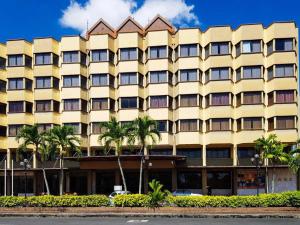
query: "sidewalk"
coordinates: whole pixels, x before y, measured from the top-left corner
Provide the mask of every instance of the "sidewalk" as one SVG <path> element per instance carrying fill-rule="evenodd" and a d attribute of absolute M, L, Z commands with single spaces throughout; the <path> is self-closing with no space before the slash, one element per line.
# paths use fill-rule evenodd
<path fill-rule="evenodd" d="M 20 208 L 0 208 L 0 217 L 15 217 L 26 216 L 30 217 L 34 216 L 39 217 L 53 216 L 57 217 L 61 216 L 62 217 L 174 217 L 197 218 L 206 218 L 210 217 L 217 218 L 300 218 L 300 208 L 284 207 L 272 208 L 274 207 L 262 208 L 190 208 L 168 207 L 164 207 L 156 209 L 140 208 L 132 208 L 126 207 L 122 208 L 114 207 L 116 208 L 104 207 L 90 207 L 84 208 L 80 207 L 76 208 L 76 207 L 49 208 L 45 207 L 41 208 L 35 207 L 24 207 Z"/>

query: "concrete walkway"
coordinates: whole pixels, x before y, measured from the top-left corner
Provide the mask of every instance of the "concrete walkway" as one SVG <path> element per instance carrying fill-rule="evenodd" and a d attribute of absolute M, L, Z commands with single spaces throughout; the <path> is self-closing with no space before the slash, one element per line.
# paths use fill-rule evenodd
<path fill-rule="evenodd" d="M 41 208 L 37 207 L 23 207 L 21 208 L 0 208 L 0 217 L 25 216 L 29 217 L 34 216 L 47 217 L 45 216 L 64 217 L 173 217 L 196 218 L 300 218 L 300 208 L 285 207 L 271 208 L 273 207 L 265 208 L 191 208 L 169 207 L 164 207 L 156 209 L 142 208 L 132 208 L 126 207 L 122 208 L 118 207 L 73 207 L 49 208 L 45 207 Z"/>

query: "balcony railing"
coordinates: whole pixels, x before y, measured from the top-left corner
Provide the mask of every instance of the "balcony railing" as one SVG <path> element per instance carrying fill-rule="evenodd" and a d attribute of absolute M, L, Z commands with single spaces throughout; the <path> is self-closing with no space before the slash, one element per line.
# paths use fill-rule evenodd
<path fill-rule="evenodd" d="M 188 167 L 189 166 L 201 166 L 203 165 L 202 158 L 188 158 L 184 161 L 180 162 L 179 161 L 177 165 L 180 166 Z"/>

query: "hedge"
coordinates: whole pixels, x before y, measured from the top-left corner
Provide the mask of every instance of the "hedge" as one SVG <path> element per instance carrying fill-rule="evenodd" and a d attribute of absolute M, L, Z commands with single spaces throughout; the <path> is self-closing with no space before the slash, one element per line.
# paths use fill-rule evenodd
<path fill-rule="evenodd" d="M 175 196 L 167 196 L 163 205 L 167 206 L 188 207 L 300 207 L 300 192 L 284 192 L 286 193 L 274 194 L 261 194 L 258 196 Z M 44 196 L 33 196 L 28 198 L 12 196 L 0 196 L 0 207 L 20 207 L 24 206 L 35 207 L 107 207 L 111 205 L 110 199 L 106 196 L 102 195 L 95 195 L 77 196 L 73 195 L 57 196 L 46 195 Z M 118 207 L 150 207 L 150 196 L 141 194 L 132 194 L 128 195 L 117 195 L 113 201 L 114 205 Z"/>
<path fill-rule="evenodd" d="M 261 194 L 258 196 L 175 196 L 168 196 L 165 201 L 165 205 L 169 206 L 186 207 L 250 207 L 289 207 L 287 206 L 296 207 L 300 207 L 300 192 L 284 192 L 286 193 L 274 194 Z M 130 195 L 119 195 L 115 197 L 114 201 L 114 205 L 124 207 L 149 207 L 149 195 L 132 194 Z"/>
<path fill-rule="evenodd" d="M 46 195 L 42 196 L 35 196 L 24 198 L 26 197 L 6 196 L 0 196 L 0 207 L 19 207 L 23 206 L 36 207 L 101 207 L 110 205 L 110 201 L 108 197 L 103 195 L 97 195 L 77 196 L 73 195 L 57 196 Z"/>

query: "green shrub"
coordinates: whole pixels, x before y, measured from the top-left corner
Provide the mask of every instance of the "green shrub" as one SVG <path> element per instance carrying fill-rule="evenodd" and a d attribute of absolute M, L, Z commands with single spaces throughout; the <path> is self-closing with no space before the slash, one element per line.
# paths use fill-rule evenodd
<path fill-rule="evenodd" d="M 150 205 L 150 198 L 148 195 L 138 194 L 129 194 L 127 195 L 117 195 L 114 199 L 113 201 L 115 206 L 120 207 L 149 207 Z"/>
<path fill-rule="evenodd" d="M 28 197 L 26 201 L 24 197 L 8 196 L 4 197 L 0 197 L 0 207 L 16 207 L 20 206 L 41 207 L 94 207 L 109 206 L 109 198 L 103 195 L 99 195 L 77 196 L 70 195 L 60 196 L 56 196 L 46 195 L 44 196 L 36 196 Z"/>

